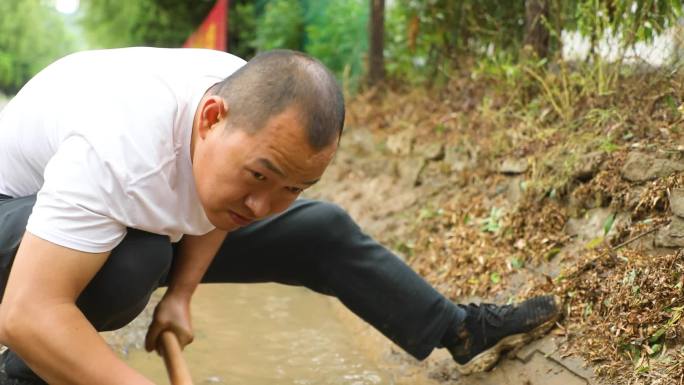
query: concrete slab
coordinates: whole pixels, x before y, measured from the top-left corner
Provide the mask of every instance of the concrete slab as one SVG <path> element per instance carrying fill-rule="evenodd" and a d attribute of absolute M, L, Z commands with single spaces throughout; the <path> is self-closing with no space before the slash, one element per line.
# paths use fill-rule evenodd
<path fill-rule="evenodd" d="M 471 376 L 460 376 L 457 372 L 445 373 L 443 372 L 438 376 L 443 384 L 464 385 L 592 385 L 589 381 L 579 376 L 553 360 L 549 359 L 542 354 L 536 351 L 531 356 L 528 362 L 524 362 L 518 359 L 506 359 L 501 361 L 495 368 L 488 372 L 470 375 Z"/>
<path fill-rule="evenodd" d="M 576 375 L 587 380 L 589 385 L 597 382 L 593 371 L 581 358 L 574 356 L 565 356 L 562 351 L 562 339 L 551 335 L 542 338 L 525 346 L 515 353 L 515 358 L 523 362 L 528 363 L 538 355 L 542 356 L 557 363 Z"/>

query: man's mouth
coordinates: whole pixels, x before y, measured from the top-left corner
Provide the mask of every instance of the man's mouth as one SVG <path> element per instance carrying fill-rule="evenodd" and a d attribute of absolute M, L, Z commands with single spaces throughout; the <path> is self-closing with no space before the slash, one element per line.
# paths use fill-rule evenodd
<path fill-rule="evenodd" d="M 238 214 L 233 211 L 229 210 L 229 214 L 233 222 L 240 226 L 245 226 L 249 224 L 254 220 Z"/>

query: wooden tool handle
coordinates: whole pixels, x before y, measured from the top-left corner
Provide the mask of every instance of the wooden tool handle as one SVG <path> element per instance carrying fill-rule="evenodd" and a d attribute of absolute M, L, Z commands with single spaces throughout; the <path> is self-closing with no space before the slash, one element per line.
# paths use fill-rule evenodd
<path fill-rule="evenodd" d="M 193 385 L 190 373 L 186 363 L 182 355 L 181 347 L 175 334 L 171 331 L 168 330 L 161 333 L 162 354 L 170 380 L 171 385 Z"/>

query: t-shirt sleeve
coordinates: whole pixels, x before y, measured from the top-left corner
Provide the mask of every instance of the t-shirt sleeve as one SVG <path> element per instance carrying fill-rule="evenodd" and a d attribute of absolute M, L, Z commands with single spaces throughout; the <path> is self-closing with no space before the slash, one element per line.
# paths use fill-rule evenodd
<path fill-rule="evenodd" d="M 37 196 L 37 200 L 27 224 L 27 231 L 40 238 L 59 245 L 80 251 L 93 253 L 110 251 L 119 244 L 126 234 L 126 227 L 112 217 L 109 211 L 110 190 L 117 189 L 117 181 L 103 165 L 101 160 L 86 139 L 80 136 L 71 136 L 61 143 L 58 150 L 48 163 L 44 171 L 44 183 Z"/>

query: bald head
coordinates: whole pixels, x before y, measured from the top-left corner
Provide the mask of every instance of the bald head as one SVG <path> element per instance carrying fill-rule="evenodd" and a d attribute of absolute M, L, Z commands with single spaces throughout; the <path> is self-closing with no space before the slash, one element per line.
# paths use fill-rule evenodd
<path fill-rule="evenodd" d="M 289 107 L 295 107 L 306 130 L 310 145 L 316 150 L 321 149 L 339 140 L 343 127 L 345 112 L 344 99 L 341 91 L 334 77 L 322 63 L 302 53 L 288 50 L 275 50 L 259 54 L 237 71 L 223 81 L 212 87 L 211 92 L 220 96 L 225 100 L 230 110 L 229 127 L 239 127 L 255 132 L 262 128 L 268 119 L 283 112 Z"/>

